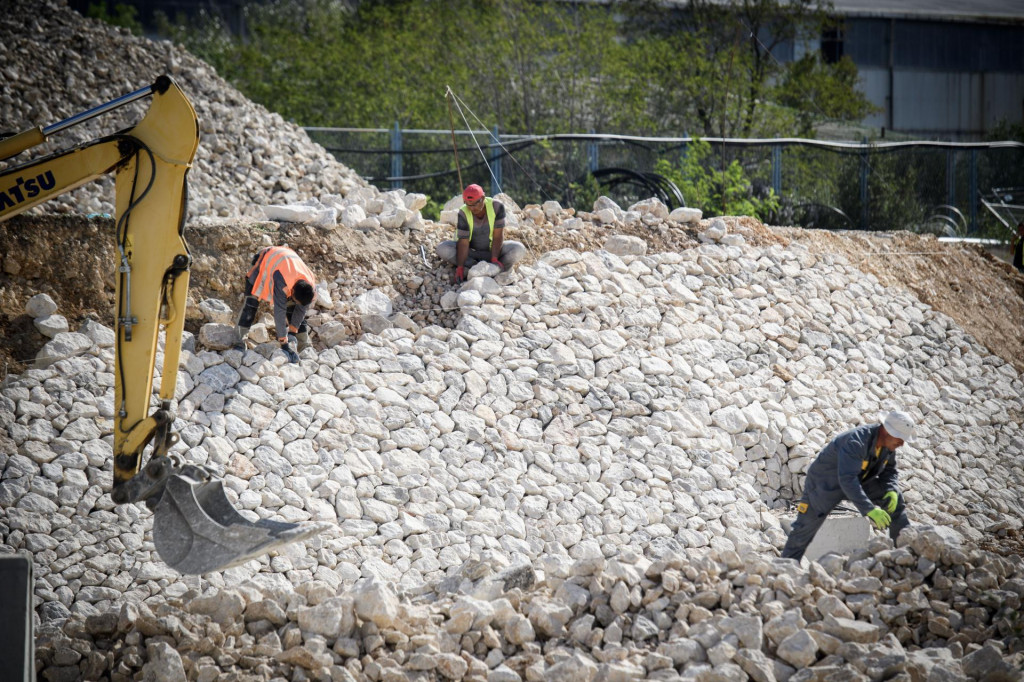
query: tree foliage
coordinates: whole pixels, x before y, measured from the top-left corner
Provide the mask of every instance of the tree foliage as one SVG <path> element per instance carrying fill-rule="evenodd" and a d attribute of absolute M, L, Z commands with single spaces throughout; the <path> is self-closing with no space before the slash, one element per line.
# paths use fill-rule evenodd
<path fill-rule="evenodd" d="M 711 162 L 711 145 L 706 141 L 698 139 L 688 144 L 680 162 L 676 165 L 663 158 L 657 162 L 655 170 L 669 179 L 681 190 L 688 205 L 699 206 L 707 215 L 749 215 L 764 220 L 779 210 L 779 199 L 769 188 L 759 197 L 755 192 L 752 183 L 738 160 L 732 160 L 722 169 Z"/>
<path fill-rule="evenodd" d="M 164 19 L 158 31 L 184 44 L 249 97 L 301 125 L 364 128 L 497 128 L 507 134 L 610 132 L 641 135 L 755 137 L 810 135 L 822 121 L 858 121 L 872 109 L 856 87 L 857 71 L 849 60 L 828 64 L 816 50 L 797 56 L 797 46 L 811 45 L 829 24 L 827 9 L 816 0 L 691 0 L 685 8 L 669 7 L 654 0 L 606 3 L 569 3 L 540 0 L 275 0 L 244 5 L 244 30 L 234 34 L 216 16 Z M 673 169 L 706 212 L 767 214 L 780 199 L 753 191 L 741 164 L 714 169 L 701 144 L 693 144 L 684 166 Z M 580 154 L 548 153 L 535 146 L 516 173 L 530 175 L 541 199 L 591 193 L 582 176 Z M 425 157 L 412 155 L 405 162 L 404 175 L 427 172 Z M 450 194 L 451 178 L 442 178 L 416 190 Z M 454 160 L 435 163 L 454 170 Z"/>
<path fill-rule="evenodd" d="M 683 129 L 700 136 L 761 137 L 810 133 L 813 124 L 829 120 L 858 120 L 873 110 L 865 96 L 856 90 L 856 69 L 848 59 L 835 65 L 825 64 L 817 50 L 796 59 L 783 59 L 831 26 L 826 7 L 815 0 L 735 0 L 729 4 L 706 0 L 690 0 L 685 10 L 670 10 L 654 0 L 630 3 L 628 18 L 623 25 L 628 78 L 637 73 L 646 75 L 638 95 L 643 98 L 655 129 Z"/>
<path fill-rule="evenodd" d="M 871 109 L 856 87 L 856 70 L 849 61 L 826 65 L 815 52 L 794 61 L 781 61 L 773 53 L 819 33 L 828 20 L 816 0 L 737 0 L 728 6 L 707 0 L 692 0 L 685 12 L 648 1 L 607 5 L 526 0 L 365 0 L 354 4 L 333 0 L 275 0 L 245 5 L 245 32 L 234 36 L 220 20 L 206 14 L 195 21 L 164 21 L 160 31 L 183 43 L 253 99 L 301 124 L 380 128 L 396 121 L 403 127 L 447 128 L 448 106 L 444 96 L 449 85 L 469 110 L 455 110 L 456 117 L 517 133 L 609 131 L 632 133 L 745 136 L 805 132 L 815 123 L 828 119 L 858 120 Z"/>
<path fill-rule="evenodd" d="M 140 36 L 143 32 L 143 27 L 139 19 L 137 9 L 133 6 L 122 3 L 115 3 L 112 7 L 108 7 L 108 3 L 102 2 L 92 2 L 87 6 L 86 16 L 97 19 L 109 24 L 126 28 L 134 34 Z"/>

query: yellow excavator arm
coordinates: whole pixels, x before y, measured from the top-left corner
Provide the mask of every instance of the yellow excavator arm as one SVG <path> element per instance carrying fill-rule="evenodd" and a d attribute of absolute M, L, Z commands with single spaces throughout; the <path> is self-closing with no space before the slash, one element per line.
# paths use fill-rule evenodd
<path fill-rule="evenodd" d="M 224 493 L 222 481 L 207 468 L 186 463 L 179 455 L 168 452 L 178 439 L 171 428 L 175 418 L 172 407 L 179 363 L 191 259 L 183 234 L 187 208 L 187 175 L 199 143 L 198 117 L 187 97 L 168 76 L 161 76 L 155 83 L 50 126 L 32 128 L 0 141 L 0 162 L 47 141 L 55 133 L 139 99 L 153 96 L 148 112 L 136 127 L 0 171 L 0 222 L 110 172 L 116 172 L 116 210 L 115 237 L 119 252 L 116 276 L 115 348 L 114 483 L 112 498 L 118 504 L 143 502 L 154 511 L 154 543 L 163 561 L 180 572 L 201 574 L 241 563 L 281 545 L 303 539 L 323 530 L 319 525 L 282 523 L 266 520 L 251 522 L 236 511 Z M 158 408 L 150 412 L 159 330 L 164 329 L 164 357 Z M 152 444 L 148 465 L 141 467 L 143 450 Z"/>

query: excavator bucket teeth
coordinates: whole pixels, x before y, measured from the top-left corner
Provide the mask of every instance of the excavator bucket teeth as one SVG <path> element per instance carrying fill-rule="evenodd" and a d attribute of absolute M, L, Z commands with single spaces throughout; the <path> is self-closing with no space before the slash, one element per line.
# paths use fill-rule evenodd
<path fill-rule="evenodd" d="M 234 566 L 264 554 L 280 546 L 306 539 L 327 529 L 328 524 L 315 523 L 297 524 L 268 520 L 250 521 L 240 514 L 229 501 L 220 480 L 199 483 L 188 477 L 172 475 L 167 480 L 164 492 L 154 511 L 153 535 L 156 549 L 162 560 L 172 569 L 185 574 L 201 574 Z"/>

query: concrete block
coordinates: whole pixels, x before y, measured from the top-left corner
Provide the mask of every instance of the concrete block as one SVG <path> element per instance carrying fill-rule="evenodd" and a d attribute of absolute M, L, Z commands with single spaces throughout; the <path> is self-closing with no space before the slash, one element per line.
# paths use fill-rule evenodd
<path fill-rule="evenodd" d="M 870 537 L 870 523 L 865 517 L 858 515 L 831 515 L 826 520 L 807 549 L 804 556 L 810 561 L 814 561 L 827 553 L 832 552 L 847 555 L 856 550 L 866 548 Z M 788 534 L 795 517 L 788 516 L 781 519 L 782 528 Z"/>

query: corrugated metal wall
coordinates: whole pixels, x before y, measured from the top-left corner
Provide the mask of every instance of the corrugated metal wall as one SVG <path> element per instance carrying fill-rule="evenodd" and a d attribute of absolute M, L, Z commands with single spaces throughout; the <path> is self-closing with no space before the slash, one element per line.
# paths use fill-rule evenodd
<path fill-rule="evenodd" d="M 1024 121 L 1024 73 L 936 72 L 920 70 L 893 69 L 892 102 L 890 109 L 889 69 L 861 68 L 859 72 L 863 90 L 872 102 L 884 110 L 880 113 L 870 116 L 863 121 L 868 125 L 917 135 L 949 137 L 959 139 L 978 138 L 1002 121 L 1019 123 Z"/>
<path fill-rule="evenodd" d="M 849 19 L 844 28 L 843 51 L 857 64 L 864 92 L 882 111 L 865 119 L 865 124 L 917 135 L 958 139 L 977 139 L 1001 122 L 1024 123 L 1024 25 L 1006 25 L 897 19 Z"/>

